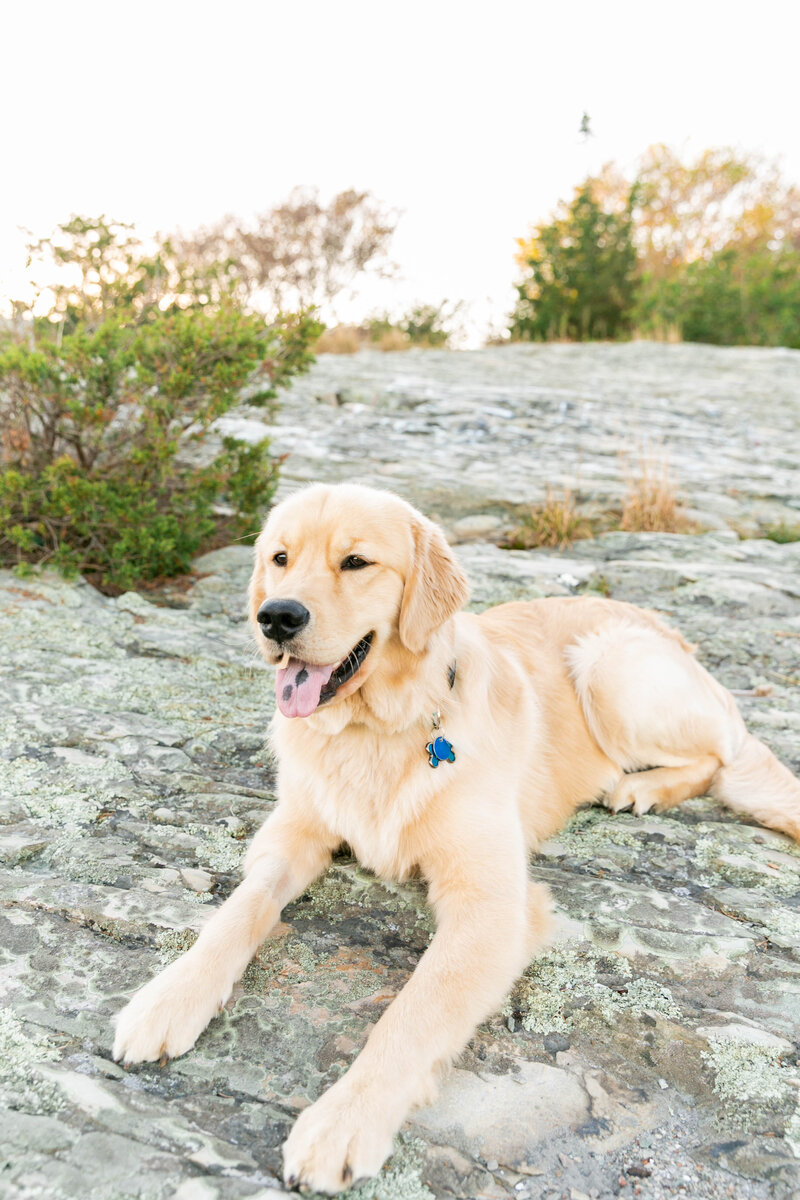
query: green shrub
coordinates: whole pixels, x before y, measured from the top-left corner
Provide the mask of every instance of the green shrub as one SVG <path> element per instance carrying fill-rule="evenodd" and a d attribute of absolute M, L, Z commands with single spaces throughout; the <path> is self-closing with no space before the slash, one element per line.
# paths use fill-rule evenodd
<path fill-rule="evenodd" d="M 671 326 L 679 330 L 683 340 L 724 345 L 750 345 L 800 347 L 800 251 L 791 247 L 735 243 L 721 249 L 709 257 L 676 266 L 668 277 L 643 276 L 634 316 L 637 327 L 643 332 Z"/>
<path fill-rule="evenodd" d="M 441 348 L 447 346 L 452 336 L 452 323 L 461 306 L 457 304 L 448 309 L 447 301 L 443 301 L 440 305 L 420 304 L 413 307 L 400 322 L 400 328 L 408 337 L 412 344 L 433 348 Z"/>
<path fill-rule="evenodd" d="M 454 324 L 462 307 L 461 302 L 450 304 L 446 300 L 438 304 L 416 304 L 402 317 L 393 320 L 388 314 L 372 316 L 362 328 L 363 335 L 370 343 L 381 348 L 398 349 L 416 346 L 427 348 L 443 348 L 449 345 L 455 331 Z"/>
<path fill-rule="evenodd" d="M 773 526 L 766 531 L 766 538 L 779 544 L 786 544 L 800 542 L 800 522 L 793 524 L 781 521 L 778 525 Z"/>
<path fill-rule="evenodd" d="M 800 252 L 790 247 L 783 248 L 730 246 L 718 252 L 707 261 L 698 261 L 688 265 L 682 277 L 681 326 L 684 340 L 731 345 L 779 345 L 800 349 Z"/>
<path fill-rule="evenodd" d="M 213 535 L 232 537 L 251 532 L 274 491 L 278 474 L 266 439 L 253 445 L 226 438 L 218 452 L 197 465 L 212 423 L 235 403 L 246 384 L 249 404 L 268 408 L 279 385 L 312 362 L 311 346 L 322 330 L 312 313 L 303 313 L 268 326 L 262 317 L 245 314 L 231 305 L 214 309 L 149 311 L 146 323 L 136 323 L 129 311 L 84 323 L 72 312 L 71 329 L 59 341 L 42 340 L 36 348 L 14 344 L 0 354 L 0 563 L 48 563 L 65 570 L 80 570 L 110 589 L 127 588 L 140 580 L 184 572 L 200 546 Z"/>

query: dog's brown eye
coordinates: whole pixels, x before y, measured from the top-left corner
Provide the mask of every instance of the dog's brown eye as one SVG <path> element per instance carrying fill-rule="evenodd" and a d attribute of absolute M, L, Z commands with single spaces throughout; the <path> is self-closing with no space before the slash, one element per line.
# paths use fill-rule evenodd
<path fill-rule="evenodd" d="M 372 564 L 361 556 L 357 555 L 349 555 L 342 561 L 340 570 L 359 570 Z"/>
<path fill-rule="evenodd" d="M 276 565 L 281 566 L 286 566 L 287 562 L 287 556 L 286 552 L 277 552 L 273 557 L 273 561 Z"/>

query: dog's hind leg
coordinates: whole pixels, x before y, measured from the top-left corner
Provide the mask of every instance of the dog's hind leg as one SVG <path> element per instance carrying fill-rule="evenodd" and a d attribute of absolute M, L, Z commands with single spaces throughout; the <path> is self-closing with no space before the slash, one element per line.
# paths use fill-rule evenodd
<path fill-rule="evenodd" d="M 732 695 L 712 678 L 671 632 L 629 621 L 615 621 L 576 641 L 566 652 L 571 675 L 592 735 L 606 755 L 627 772 L 604 802 L 615 811 L 631 806 L 637 814 L 671 807 L 695 796 L 710 794 L 738 812 L 800 840 L 800 783 L 772 752 L 747 731 Z"/>
<path fill-rule="evenodd" d="M 671 632 L 629 620 L 616 620 L 578 639 L 566 651 L 568 667 L 591 734 L 604 753 L 624 771 L 645 771 L 649 768 L 691 768 L 685 777 L 685 787 L 696 774 L 698 787 L 704 786 L 703 775 L 712 764 L 708 760 L 712 755 L 720 765 L 732 761 L 748 735 L 732 696 L 713 679 Z M 652 781 L 675 786 L 675 796 L 681 791 L 680 775 Z"/>
<path fill-rule="evenodd" d="M 603 802 L 614 812 L 632 810 L 638 817 L 650 811 L 662 812 L 694 797 L 708 794 L 712 781 L 720 766 L 720 760 L 714 755 L 705 755 L 680 767 L 662 767 L 626 774 Z"/>

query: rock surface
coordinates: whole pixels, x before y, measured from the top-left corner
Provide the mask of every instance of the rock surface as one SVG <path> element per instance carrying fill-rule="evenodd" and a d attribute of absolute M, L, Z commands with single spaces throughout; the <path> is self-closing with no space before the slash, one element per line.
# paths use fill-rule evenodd
<path fill-rule="evenodd" d="M 800 522 L 800 494 L 797 476 L 797 415 L 800 357 L 792 350 L 637 344 L 513 346 L 456 354 L 444 351 L 324 356 L 311 373 L 295 384 L 273 428 L 276 448 L 291 455 L 283 471 L 283 491 L 302 481 L 348 477 L 398 491 L 450 528 L 466 517 L 474 530 L 465 536 L 487 536 L 486 517 L 508 523 L 509 512 L 567 486 L 594 508 L 620 507 L 629 480 L 645 458 L 666 459 L 697 524 L 704 528 L 734 527 L 748 536 L 779 524 Z"/>
<path fill-rule="evenodd" d="M 246 841 L 273 804 L 273 773 L 263 742 L 273 703 L 270 674 L 255 659 L 243 619 L 250 551 L 232 546 L 201 558 L 190 590 L 105 598 L 81 582 L 0 573 L 3 706 L 0 710 L 0 1104 L 0 1197 L 204 1200 L 280 1196 L 280 1145 L 297 1111 L 340 1075 L 427 945 L 432 929 L 422 886 L 380 883 L 346 857 L 290 908 L 194 1051 L 164 1067 L 122 1069 L 110 1060 L 111 1019 L 132 991 L 188 944 L 210 910 L 234 887 Z M 358 479 L 393 487 L 445 521 L 471 578 L 475 608 L 519 597 L 596 592 L 657 607 L 700 645 L 700 659 L 738 695 L 748 723 L 796 772 L 800 769 L 800 545 L 738 538 L 761 524 L 795 520 L 800 510 L 800 353 L 634 345 L 497 349 L 473 353 L 327 358 L 286 399 L 274 435 L 285 463 L 283 490 L 301 478 Z M 413 1115 L 380 1179 L 352 1190 L 359 1200 L 446 1197 L 791 1197 L 800 1188 L 800 853 L 790 839 L 737 819 L 706 799 L 641 819 L 586 809 L 532 861 L 532 874 L 552 887 L 561 916 L 560 940 L 529 967 L 502 1011 L 476 1033 L 434 1105 Z M 718 519 L 702 535 L 608 534 L 560 553 L 504 552 L 488 541 L 516 506 L 577 475 L 590 500 L 616 502 L 625 483 L 618 456 L 644 433 L 663 442 L 693 507 Z"/>

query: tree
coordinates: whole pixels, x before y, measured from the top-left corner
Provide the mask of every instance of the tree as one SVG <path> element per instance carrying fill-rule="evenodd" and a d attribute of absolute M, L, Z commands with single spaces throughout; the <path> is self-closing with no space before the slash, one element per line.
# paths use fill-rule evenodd
<path fill-rule="evenodd" d="M 519 299 L 510 324 L 513 338 L 618 337 L 632 328 L 658 335 L 670 329 L 686 339 L 719 343 L 798 346 L 800 342 L 800 188 L 785 182 L 777 165 L 727 148 L 711 149 L 686 162 L 667 146 L 654 145 L 642 156 L 632 181 L 611 162 L 577 189 L 572 205 L 562 205 L 555 218 L 520 243 L 519 261 L 527 273 L 518 287 Z"/>
<path fill-rule="evenodd" d="M 231 301 L 244 311 L 259 312 L 272 318 L 281 312 L 327 307 L 365 271 L 385 275 L 393 269 L 387 253 L 397 220 L 369 193 L 346 190 L 324 205 L 315 190 L 295 189 L 284 203 L 259 215 L 252 226 L 229 215 L 215 225 L 190 233 L 158 238 L 147 248 L 131 226 L 101 217 L 73 216 L 50 236 L 28 246 L 29 266 L 36 265 L 54 299 L 48 319 L 69 333 L 79 321 L 95 325 L 122 307 L 140 322 L 167 308 L 213 307 Z"/>
<path fill-rule="evenodd" d="M 637 252 L 639 285 L 633 321 L 637 328 L 651 332 L 674 326 L 688 338 L 726 342 L 748 339 L 756 344 L 770 344 L 780 327 L 783 345 L 791 334 L 793 251 L 800 251 L 800 190 L 783 179 L 778 165 L 725 147 L 707 150 L 687 162 L 665 145 L 653 145 L 641 157 L 633 181 L 628 180 L 614 164 L 607 164 L 593 182 L 595 194 L 604 206 L 618 212 L 628 207 L 632 213 L 634 242 Z M 709 303 L 713 293 L 712 309 L 701 315 L 695 305 L 702 294 Z M 754 282 L 768 276 L 776 292 Z M 756 291 L 762 298 L 755 304 Z"/>
<path fill-rule="evenodd" d="M 33 270 L 32 284 L 39 293 L 49 291 L 54 297 L 44 325 L 59 325 L 59 335 L 74 330 L 80 323 L 87 328 L 96 328 L 110 313 L 122 311 L 139 320 L 157 308 L 169 291 L 168 267 L 158 253 L 148 255 L 140 239 L 130 225 L 111 220 L 102 215 L 96 218 L 74 215 L 68 221 L 58 226 L 53 234 L 28 245 L 28 268 Z M 42 279 L 34 278 L 41 271 Z"/>
<path fill-rule="evenodd" d="M 632 238 L 632 224 L 629 206 L 620 212 L 604 209 L 595 197 L 592 181 L 588 180 L 578 188 L 570 205 L 563 204 L 551 222 L 538 228 L 529 239 L 521 241 L 518 259 L 528 274 L 517 287 L 519 298 L 509 326 L 513 339 L 524 340 L 615 338 L 628 330 L 635 287 L 636 256 Z"/>
<path fill-rule="evenodd" d="M 233 295 L 241 306 L 267 311 L 330 306 L 364 271 L 386 275 L 392 270 L 387 250 L 397 221 L 370 193 L 351 189 L 338 194 L 325 206 L 314 189 L 297 189 L 281 204 L 260 214 L 252 226 L 230 216 L 216 224 L 187 236 L 175 235 L 168 241 L 184 285 L 200 295 L 205 288 L 213 299 L 222 294 Z"/>

